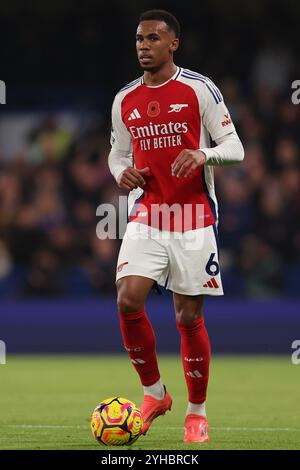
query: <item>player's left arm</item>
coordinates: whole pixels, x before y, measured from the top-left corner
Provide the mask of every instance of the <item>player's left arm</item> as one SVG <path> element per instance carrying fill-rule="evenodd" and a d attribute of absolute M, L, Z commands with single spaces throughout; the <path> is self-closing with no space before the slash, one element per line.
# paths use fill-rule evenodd
<path fill-rule="evenodd" d="M 198 97 L 200 104 L 202 122 L 217 145 L 212 148 L 203 148 L 195 150 L 191 149 L 184 149 L 177 157 L 172 165 L 172 175 L 178 177 L 182 176 L 187 177 L 191 176 L 194 170 L 201 165 L 228 165 L 238 163 L 242 161 L 244 157 L 244 149 L 233 124 L 228 110 L 224 103 L 223 98 L 220 92 L 214 84 L 209 87 L 203 84 Z"/>

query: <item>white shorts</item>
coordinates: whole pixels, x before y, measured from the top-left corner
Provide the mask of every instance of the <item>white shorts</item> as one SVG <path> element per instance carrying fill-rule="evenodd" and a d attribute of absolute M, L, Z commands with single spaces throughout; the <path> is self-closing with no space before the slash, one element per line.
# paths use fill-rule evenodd
<path fill-rule="evenodd" d="M 129 222 L 123 239 L 118 258 L 116 280 L 129 275 L 136 275 L 146 277 L 154 280 L 159 284 L 176 293 L 187 295 L 223 295 L 223 291 L 220 273 L 217 232 L 215 225 L 184 232 L 184 233 L 164 231 L 142 224 L 134 222 Z"/>

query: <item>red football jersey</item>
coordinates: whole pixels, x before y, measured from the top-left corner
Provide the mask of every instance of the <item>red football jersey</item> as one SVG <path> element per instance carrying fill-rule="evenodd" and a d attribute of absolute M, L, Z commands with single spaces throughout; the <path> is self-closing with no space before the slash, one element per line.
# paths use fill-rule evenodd
<path fill-rule="evenodd" d="M 150 171 L 144 176 L 146 183 L 143 191 L 139 189 L 131 192 L 130 221 L 136 221 L 167 230 L 183 231 L 210 225 L 217 221 L 217 203 L 214 189 L 213 168 L 208 163 L 196 169 L 190 178 L 172 176 L 171 165 L 183 149 L 198 149 L 210 147 L 211 138 L 215 140 L 235 130 L 220 91 L 208 78 L 189 70 L 178 67 L 176 73 L 171 79 L 159 86 L 146 86 L 142 77 L 127 85 L 116 95 L 112 110 L 112 127 L 111 144 L 114 149 L 127 156 L 133 153 L 133 165 L 139 169 L 149 167 Z"/>

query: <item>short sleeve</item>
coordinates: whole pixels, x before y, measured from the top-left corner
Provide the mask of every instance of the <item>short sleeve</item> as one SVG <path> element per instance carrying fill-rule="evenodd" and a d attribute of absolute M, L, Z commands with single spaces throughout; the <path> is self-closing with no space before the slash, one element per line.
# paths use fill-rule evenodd
<path fill-rule="evenodd" d="M 224 102 L 221 92 L 211 80 L 207 79 L 206 83 L 202 86 L 202 113 L 201 113 L 203 125 L 207 129 L 213 140 L 215 140 L 228 134 L 235 131 L 234 123 L 233 124 L 228 110 Z"/>
<path fill-rule="evenodd" d="M 112 122 L 110 142 L 113 149 L 125 153 L 132 152 L 132 145 L 131 136 L 126 127 L 122 119 L 121 110 L 121 98 L 119 94 L 115 98 L 112 107 Z"/>

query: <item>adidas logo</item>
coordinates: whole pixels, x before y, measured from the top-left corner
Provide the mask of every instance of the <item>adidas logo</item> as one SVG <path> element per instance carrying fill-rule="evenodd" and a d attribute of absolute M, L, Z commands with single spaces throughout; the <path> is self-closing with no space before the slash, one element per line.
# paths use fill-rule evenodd
<path fill-rule="evenodd" d="M 137 108 L 136 107 L 130 115 L 128 119 L 129 120 L 140 119 L 141 117 L 141 116 Z"/>
<path fill-rule="evenodd" d="M 203 377 L 201 373 L 197 370 L 193 370 L 195 371 L 187 372 L 186 375 L 192 378 L 199 378 Z"/>
<path fill-rule="evenodd" d="M 211 278 L 207 283 L 202 286 L 204 287 L 215 288 L 219 288 L 219 287 L 215 279 L 216 278 Z"/>
<path fill-rule="evenodd" d="M 131 359 L 131 362 L 136 365 L 141 365 L 146 363 L 147 362 L 141 359 L 137 358 L 135 359 Z"/>

